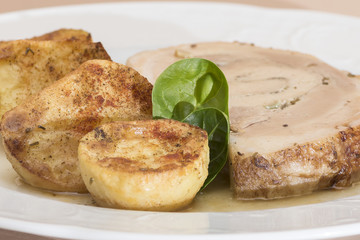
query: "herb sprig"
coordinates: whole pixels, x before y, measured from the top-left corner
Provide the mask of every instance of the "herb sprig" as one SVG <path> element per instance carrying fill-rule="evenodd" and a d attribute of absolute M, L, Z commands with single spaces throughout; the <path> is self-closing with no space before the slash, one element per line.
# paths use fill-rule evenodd
<path fill-rule="evenodd" d="M 155 83 L 152 94 L 153 114 L 153 118 L 169 118 L 195 125 L 207 131 L 210 151 L 209 174 L 202 188 L 203 189 L 212 181 L 224 166 L 227 160 L 228 150 L 229 134 L 230 128 L 229 124 L 228 101 L 228 85 L 225 77 L 221 70 L 213 63 L 208 60 L 197 58 L 179 60 L 167 68 L 158 78 Z"/>

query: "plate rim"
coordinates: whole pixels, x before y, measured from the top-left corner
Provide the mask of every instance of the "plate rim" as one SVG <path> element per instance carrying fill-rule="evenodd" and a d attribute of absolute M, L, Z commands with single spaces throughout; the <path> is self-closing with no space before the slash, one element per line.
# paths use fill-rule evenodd
<path fill-rule="evenodd" d="M 228 2 L 198 1 L 189 2 L 175 1 L 171 2 L 167 1 L 138 1 L 134 2 L 118 2 L 96 3 L 79 4 L 49 7 L 45 7 L 8 12 L 0 14 L 0 22 L 7 17 L 15 17 L 20 14 L 36 14 L 51 11 L 65 11 L 69 9 L 93 8 L 102 6 L 121 5 L 146 5 L 153 3 L 164 5 L 188 4 L 193 5 L 204 4 L 236 6 L 239 7 L 255 9 L 263 11 L 265 10 L 287 12 L 307 13 L 316 14 L 322 14 L 330 16 L 334 16 L 359 21 L 358 17 L 332 13 L 323 12 L 315 10 L 271 8 Z M 263 234 L 271 235 L 280 233 L 268 232 L 263 233 L 235 234 L 236 235 L 228 234 L 224 234 L 216 235 L 212 234 L 204 235 L 205 234 L 197 235 L 191 235 L 187 234 L 184 236 L 191 236 L 195 239 L 212 239 L 220 236 L 225 238 L 223 239 L 234 239 L 240 235 L 243 235 L 253 239 L 264 239 Z M 318 233 L 317 237 L 324 239 L 328 236 L 329 232 L 338 230 L 334 227 L 325 227 L 313 229 L 282 231 L 280 232 L 288 237 L 288 234 L 301 231 L 305 234 Z M 28 228 L 24 229 L 19 226 L 15 227 L 11 227 L 9 223 L 6 223 L 7 218 L 0 215 L 0 227 L 10 227 L 8 229 L 40 235 L 55 237 L 52 235 L 48 235 Z M 346 235 L 342 233 L 338 233 L 335 237 L 353 236 L 353 233 L 360 233 L 360 231 L 350 231 L 360 227 L 360 223 L 356 223 L 339 225 L 339 227 L 343 227 L 347 228 Z M 27 221 L 10 219 L 10 223 L 30 223 Z M 115 235 L 124 233 L 122 232 L 107 231 Z M 141 235 L 136 233 L 131 234 L 125 233 L 130 237 Z M 185 235 L 179 235 L 175 236 L 170 235 L 179 239 Z M 68 238 L 60 233 L 57 237 Z M 154 235 L 149 238 L 150 240 L 153 236 L 159 239 L 159 235 Z M 49 224 L 47 225 L 55 227 L 60 225 Z M 46 223 L 34 223 L 42 226 Z M 96 229 L 101 233 L 105 230 Z M 161 235 L 162 237 L 170 237 L 167 235 Z M 313 235 L 308 235 L 308 237 L 313 237 Z M 192 213 L 183 213 L 191 215 Z M 87 231 L 87 228 L 83 229 Z"/>

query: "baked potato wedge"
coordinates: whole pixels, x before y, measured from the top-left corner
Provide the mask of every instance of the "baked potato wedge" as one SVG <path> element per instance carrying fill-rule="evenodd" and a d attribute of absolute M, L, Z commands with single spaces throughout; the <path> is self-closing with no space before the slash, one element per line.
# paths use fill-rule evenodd
<path fill-rule="evenodd" d="M 43 34 L 43 35 L 30 38 L 30 40 L 45 41 L 50 41 L 48 40 L 57 41 L 79 41 L 92 42 L 92 39 L 91 34 L 83 30 L 77 29 L 64 29 L 64 28 L 49 33 Z"/>
<path fill-rule="evenodd" d="M 148 119 L 152 117 L 152 111 L 151 98 L 152 86 L 145 78 L 129 67 L 106 60 L 88 60 L 77 69 L 31 97 L 18 106 L 4 114 L 1 123 L 1 131 L 5 152 L 14 169 L 27 183 L 40 188 L 57 191 L 82 192 L 87 191 L 80 174 L 77 155 L 78 145 L 80 138 L 100 124 L 120 120 L 129 120 Z"/>
<path fill-rule="evenodd" d="M 55 38 L 64 39 L 65 35 L 71 38 L 67 30 L 64 34 L 52 34 L 56 36 L 42 37 L 51 39 L 51 41 L 29 40 L 19 40 L 0 42 L 0 117 L 7 111 L 21 103 L 28 97 L 38 92 L 45 87 L 64 76 L 71 71 L 75 70 L 80 64 L 88 60 L 95 59 L 103 59 L 110 60 L 109 56 L 103 47 L 101 43 L 94 43 L 90 41 L 68 40 L 54 41 Z M 83 36 L 85 34 L 76 32 L 76 39 L 83 39 L 79 35 Z"/>
<path fill-rule="evenodd" d="M 167 211 L 173 211 L 185 207 L 192 201 L 204 182 L 208 174 L 209 154 L 208 140 L 206 131 L 191 125 L 173 120 L 163 119 L 155 120 L 113 122 L 99 126 L 83 137 L 80 141 L 78 153 L 82 177 L 89 191 L 99 206 L 118 208 L 142 210 Z"/>

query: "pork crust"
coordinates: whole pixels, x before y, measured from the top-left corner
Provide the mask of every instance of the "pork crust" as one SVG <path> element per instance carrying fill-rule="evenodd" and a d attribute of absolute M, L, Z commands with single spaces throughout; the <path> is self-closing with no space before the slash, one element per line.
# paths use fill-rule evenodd
<path fill-rule="evenodd" d="M 354 183 L 360 181 L 360 126 L 349 127 L 333 136 L 325 138 L 315 142 L 310 142 L 303 144 L 295 144 L 291 147 L 271 153 L 262 155 L 257 153 L 245 156 L 240 152 L 235 152 L 231 148 L 230 159 L 230 164 L 231 184 L 234 194 L 237 199 L 269 199 L 303 195 L 322 189 L 333 188 L 342 188 L 351 186 Z"/>

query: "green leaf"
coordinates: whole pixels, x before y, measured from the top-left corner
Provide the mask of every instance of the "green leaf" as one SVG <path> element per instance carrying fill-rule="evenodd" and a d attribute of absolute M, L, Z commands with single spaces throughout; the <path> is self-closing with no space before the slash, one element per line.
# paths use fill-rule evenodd
<path fill-rule="evenodd" d="M 175 107 L 173 110 L 173 114 L 171 118 L 172 119 L 180 120 L 184 119 L 193 112 L 195 108 L 191 103 L 185 102 L 179 102 Z"/>
<path fill-rule="evenodd" d="M 221 70 L 212 62 L 204 59 L 193 58 L 181 60 L 169 66 L 158 78 L 155 83 L 152 94 L 153 104 L 153 116 L 155 117 L 172 118 L 174 107 L 180 102 L 185 102 L 189 103 L 195 107 L 195 109 L 209 107 L 213 107 L 223 112 L 228 116 L 228 87 L 226 79 Z"/>
<path fill-rule="evenodd" d="M 214 108 L 203 108 L 203 109 L 192 112 L 189 116 L 182 121 L 199 127 L 207 131 L 210 151 L 210 155 L 209 172 L 208 176 L 202 188 L 202 189 L 206 187 L 217 175 L 219 171 L 223 168 L 227 160 L 229 130 L 230 126 L 229 125 L 228 116 L 222 112 Z"/>
<path fill-rule="evenodd" d="M 223 167 L 227 161 L 229 134 L 228 97 L 228 87 L 226 79 L 221 70 L 213 62 L 203 59 L 194 58 L 181 60 L 168 67 L 158 78 L 155 83 L 152 94 L 153 110 L 153 118 L 170 118 L 198 126 L 206 130 L 208 134 L 210 153 L 209 175 L 204 184 L 203 188 L 207 186 L 216 176 Z"/>

